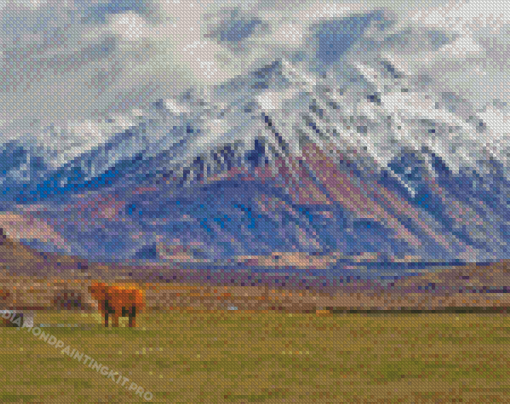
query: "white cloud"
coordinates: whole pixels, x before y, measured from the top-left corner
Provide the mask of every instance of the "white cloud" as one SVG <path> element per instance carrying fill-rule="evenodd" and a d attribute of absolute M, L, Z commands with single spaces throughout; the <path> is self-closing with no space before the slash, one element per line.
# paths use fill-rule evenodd
<path fill-rule="evenodd" d="M 125 40 L 130 41 L 139 41 L 141 38 L 150 35 L 150 33 L 145 22 L 142 17 L 131 11 L 130 12 L 113 15 L 110 19 L 109 24 L 108 24 L 113 33 Z"/>
<path fill-rule="evenodd" d="M 288 1 L 278 0 L 236 1 L 204 0 L 199 1 L 153 0 L 146 3 L 146 10 L 139 14 L 132 10 L 108 15 L 104 22 L 83 22 L 84 10 L 92 4 L 78 0 L 31 1 L 4 0 L 0 9 L 0 43 L 2 51 L 0 62 L 0 120 L 4 137 L 18 137 L 23 134 L 37 132 L 39 127 L 53 123 L 58 126 L 72 126 L 76 132 L 93 139 L 104 139 L 96 130 L 87 129 L 102 112 L 121 114 L 135 108 L 144 108 L 150 102 L 160 98 L 167 99 L 191 87 L 208 87 L 243 74 L 257 66 L 283 56 L 290 56 L 299 50 L 305 54 L 305 60 L 313 60 L 315 48 L 310 45 L 310 26 L 321 22 L 378 9 L 387 9 L 395 14 L 397 22 L 390 32 L 404 31 L 407 26 L 425 28 L 458 35 L 455 40 L 437 49 L 426 44 L 426 35 L 417 30 L 412 41 L 413 56 L 403 45 L 388 47 L 376 31 L 370 33 L 370 40 L 381 43 L 373 52 L 383 52 L 406 67 L 407 74 L 427 74 L 437 87 L 461 93 L 479 107 L 493 98 L 507 99 L 509 76 L 508 56 L 510 48 L 510 10 L 503 1 L 463 1 L 373 0 L 361 3 L 350 1 Z M 228 28 L 228 17 L 260 21 L 249 35 L 241 32 L 242 41 L 222 42 L 210 32 Z M 351 63 L 366 58 L 368 53 L 355 46 L 346 56 Z"/>

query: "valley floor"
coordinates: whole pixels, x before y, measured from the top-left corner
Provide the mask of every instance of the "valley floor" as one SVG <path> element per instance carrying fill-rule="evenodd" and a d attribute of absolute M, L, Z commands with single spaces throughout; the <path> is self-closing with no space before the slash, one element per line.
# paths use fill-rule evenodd
<path fill-rule="evenodd" d="M 350 311 L 433 311 L 438 310 L 459 311 L 505 311 L 510 308 L 510 273 L 505 262 L 489 266 L 476 266 L 452 267 L 409 277 L 404 277 L 385 284 L 369 281 L 355 281 L 339 286 L 313 286 L 287 287 L 267 283 L 256 286 L 245 286 L 232 276 L 232 283 L 221 282 L 212 280 L 208 283 L 193 281 L 195 277 L 181 275 L 179 280 L 169 281 L 170 276 L 162 276 L 160 281 L 138 281 L 128 276 L 95 277 L 69 274 L 66 278 L 54 276 L 18 276 L 5 273 L 0 276 L 0 310 L 28 310 L 41 311 L 68 310 L 95 311 L 97 307 L 87 288 L 97 279 L 112 284 L 135 286 L 145 291 L 147 311 L 187 310 L 192 311 L 236 310 L 314 313 L 318 311 L 343 312 Z"/>
<path fill-rule="evenodd" d="M 151 402 L 200 403 L 256 402 L 277 403 L 475 403 L 510 402 L 510 315 L 506 314 L 510 304 L 506 264 L 491 267 L 452 268 L 398 280 L 386 286 L 359 283 L 334 290 L 290 289 L 262 286 L 215 285 L 186 282 L 136 282 L 125 277 L 110 277 L 107 282 L 135 286 L 145 291 L 147 309 L 137 316 L 138 328 L 127 328 L 127 318 L 121 318 L 121 328 L 106 328 L 87 287 L 96 279 L 82 277 L 68 278 L 2 275 L 0 279 L 0 308 L 35 312 L 34 325 L 79 351 L 128 378 L 154 395 Z M 0 371 L 3 381 L 0 391 L 0 402 L 88 403 L 147 402 L 135 394 L 24 330 L 0 327 Z"/>
<path fill-rule="evenodd" d="M 224 311 L 197 313 L 172 311 L 165 313 L 150 313 L 139 316 L 139 328 L 103 328 L 99 314 L 93 313 L 41 312 L 35 323 L 65 344 L 126 377 L 154 395 L 150 402 L 181 403 L 423 403 L 490 403 L 510 401 L 510 321 L 508 316 L 499 314 L 340 314 L 326 317 L 300 313 Z M 146 402 L 131 391 L 45 342 L 25 330 L 0 328 L 0 371 L 3 381 L 0 390 L 0 402 L 69 403 L 113 403 Z"/>

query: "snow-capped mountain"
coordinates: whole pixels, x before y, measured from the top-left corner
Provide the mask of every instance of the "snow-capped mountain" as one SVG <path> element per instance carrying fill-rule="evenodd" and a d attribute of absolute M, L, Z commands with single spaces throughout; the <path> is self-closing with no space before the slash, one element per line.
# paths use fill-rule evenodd
<path fill-rule="evenodd" d="M 244 254 L 268 254 L 274 251 L 304 251 L 379 252 L 394 256 L 419 255 L 425 260 L 439 258 L 472 260 L 505 258 L 510 252 L 505 242 L 510 228 L 508 198 L 510 190 L 507 138 L 489 123 L 507 118 L 506 107 L 497 101 L 480 110 L 458 96 L 429 86 L 425 77 L 414 77 L 382 51 L 371 52 L 369 36 L 364 42 L 351 44 L 360 52 L 365 48 L 367 56 L 356 61 L 331 59 L 323 70 L 311 69 L 309 60 L 282 56 L 249 73 L 202 92 L 189 91 L 176 98 L 156 101 L 149 108 L 119 117 L 105 117 L 99 142 L 59 163 L 51 153 L 21 141 L 6 143 L 0 152 L 0 178 L 3 182 L 2 203 L 9 209 L 23 211 L 33 204 L 46 208 L 30 213 L 52 225 L 66 239 L 75 254 L 104 259 L 156 256 L 154 245 L 203 245 L 202 253 L 213 258 Z M 369 15 L 360 33 L 390 21 L 378 13 Z M 399 32 L 386 36 L 385 42 L 407 46 Z M 422 31 L 405 35 L 433 35 Z M 456 39 L 444 37 L 445 44 Z"/>

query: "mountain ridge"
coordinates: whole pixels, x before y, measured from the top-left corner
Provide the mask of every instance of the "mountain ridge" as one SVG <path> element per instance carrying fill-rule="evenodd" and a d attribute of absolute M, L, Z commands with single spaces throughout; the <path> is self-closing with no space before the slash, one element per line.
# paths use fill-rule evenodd
<path fill-rule="evenodd" d="M 455 110 L 469 111 L 461 99 L 436 98 L 443 115 L 438 115 L 435 109 L 420 108 L 404 113 L 404 102 L 411 101 L 434 105 L 431 94 L 408 85 L 406 76 L 385 59 L 351 67 L 353 74 L 351 81 L 340 83 L 333 77 L 314 77 L 286 60 L 277 60 L 247 76 L 219 86 L 208 94 L 190 92 L 173 101 L 157 101 L 146 111 L 134 111 L 128 128 L 41 178 L 39 170 L 33 183 L 25 180 L 3 193 L 4 204 L 15 198 L 19 212 L 34 203 L 45 204 L 52 209 L 34 213 L 39 219 L 55 223 L 77 254 L 103 260 L 116 254 L 124 260 L 160 240 L 179 239 L 181 244 L 197 241 L 208 244 L 211 256 L 230 254 L 244 255 L 296 250 L 301 251 L 379 252 L 395 256 L 418 255 L 424 259 L 464 257 L 467 261 L 504 258 L 509 251 L 506 242 L 509 210 L 504 198 L 510 191 L 510 183 L 505 176 L 505 166 L 481 144 L 469 143 L 457 147 L 476 146 L 467 157 L 472 165 L 455 167 L 461 157 L 447 162 L 446 157 L 434 151 L 432 139 L 463 137 L 467 139 L 488 130 L 477 116 L 455 116 Z M 135 187 L 156 188 L 157 197 L 147 200 L 154 192 L 132 194 Z M 33 159 L 12 150 L 17 167 Z M 190 195 L 198 196 L 209 205 L 193 202 Z M 93 203 L 100 203 L 103 213 L 94 213 Z M 420 147 L 412 146 L 413 138 L 425 141 Z M 275 244 L 264 242 L 272 236 Z M 322 206 L 319 215 L 314 205 Z"/>

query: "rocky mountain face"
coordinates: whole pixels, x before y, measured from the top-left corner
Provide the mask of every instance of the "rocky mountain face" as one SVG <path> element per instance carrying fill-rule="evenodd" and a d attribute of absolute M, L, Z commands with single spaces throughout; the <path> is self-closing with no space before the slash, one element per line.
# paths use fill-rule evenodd
<path fill-rule="evenodd" d="M 204 91 L 186 91 L 178 98 L 156 101 L 145 111 L 134 111 L 121 123 L 114 116 L 102 122 L 111 134 L 102 142 L 58 163 L 50 152 L 19 141 L 4 144 L 0 152 L 1 209 L 29 215 L 43 221 L 62 237 L 73 254 L 96 260 L 140 260 L 159 261 L 172 258 L 160 251 L 178 251 L 187 260 L 225 260 L 238 256 L 270 256 L 273 252 L 354 255 L 370 252 L 388 260 L 412 256 L 427 260 L 494 260 L 508 257 L 509 208 L 507 204 L 510 186 L 504 148 L 493 151 L 482 139 L 499 134 L 483 120 L 488 112 L 507 116 L 505 106 L 495 102 L 480 110 L 454 94 L 433 90 L 381 53 L 369 53 L 358 63 L 347 63 L 332 56 L 324 70 L 311 72 L 300 61 L 282 57 L 257 70 Z M 359 32 L 384 20 L 383 14 L 368 16 Z M 58 251 L 50 241 L 32 239 L 39 250 Z M 62 129 L 51 127 L 47 130 L 61 133 Z M 398 41 L 397 37 L 389 35 L 387 41 Z"/>

